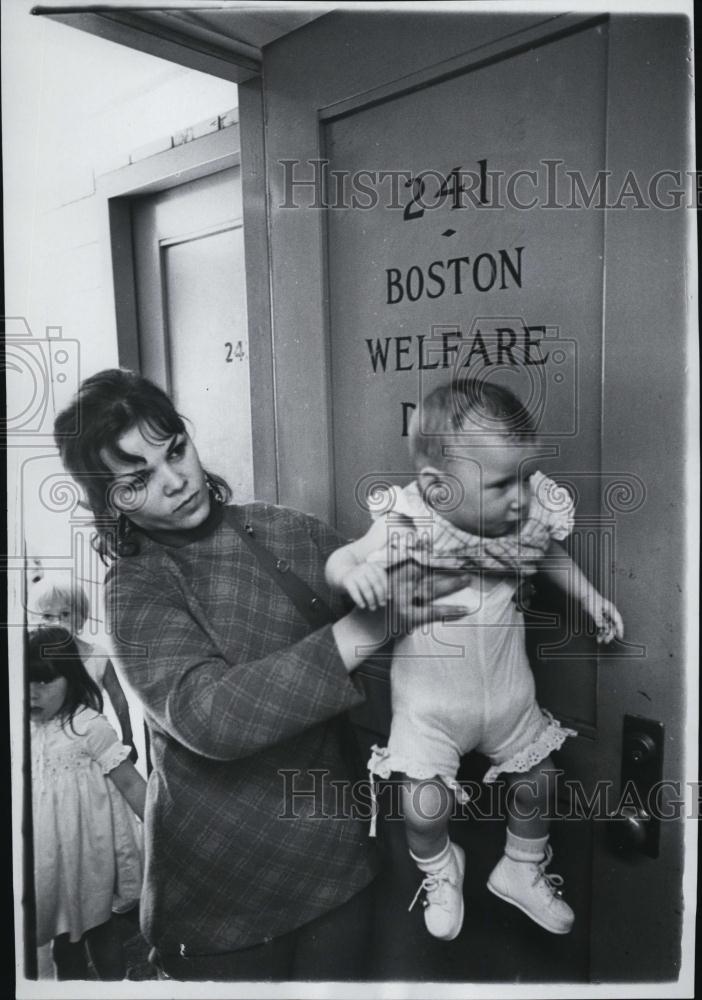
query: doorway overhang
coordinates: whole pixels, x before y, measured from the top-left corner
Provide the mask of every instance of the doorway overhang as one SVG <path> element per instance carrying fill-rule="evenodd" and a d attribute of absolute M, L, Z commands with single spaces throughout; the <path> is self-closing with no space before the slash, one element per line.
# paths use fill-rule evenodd
<path fill-rule="evenodd" d="M 132 0 L 127 3 L 76 3 L 68 5 L 55 2 L 44 3 L 33 8 L 32 14 L 48 18 L 108 40 L 238 84 L 260 75 L 264 46 L 331 11 L 334 7 L 315 4 L 275 4 L 216 2 L 197 3 L 192 0 L 169 0 L 160 4 L 142 0 Z"/>

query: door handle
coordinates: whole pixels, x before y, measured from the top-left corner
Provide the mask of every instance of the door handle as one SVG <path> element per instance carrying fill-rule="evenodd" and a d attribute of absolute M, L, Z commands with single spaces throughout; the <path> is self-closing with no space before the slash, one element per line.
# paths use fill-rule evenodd
<path fill-rule="evenodd" d="M 637 852 L 648 853 L 647 846 L 651 816 L 643 810 L 634 807 L 624 806 L 609 816 L 608 836 L 611 847 L 618 853 L 629 854 Z"/>
<path fill-rule="evenodd" d="M 641 853 L 653 858 L 658 857 L 659 849 L 660 821 L 650 808 L 651 793 L 662 779 L 664 728 L 660 722 L 633 715 L 626 715 L 623 720 L 620 800 L 618 808 L 609 815 L 607 832 L 610 848 L 618 854 L 629 855 Z"/>
<path fill-rule="evenodd" d="M 653 759 L 657 751 L 657 747 L 655 742 L 647 733 L 636 731 L 624 735 L 624 750 L 625 760 L 628 760 L 631 765 L 641 765 Z"/>

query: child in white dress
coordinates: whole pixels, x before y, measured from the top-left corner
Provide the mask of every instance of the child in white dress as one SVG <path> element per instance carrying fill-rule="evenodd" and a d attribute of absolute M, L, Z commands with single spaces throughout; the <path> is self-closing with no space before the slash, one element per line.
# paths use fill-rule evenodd
<path fill-rule="evenodd" d="M 491 782 L 503 771 L 514 788 L 515 806 L 508 815 L 505 853 L 488 880 L 488 888 L 553 933 L 568 933 L 575 915 L 560 893 L 561 878 L 545 871 L 551 859 L 546 818 L 551 752 L 574 734 L 538 706 L 526 652 L 523 619 L 514 599 L 520 579 L 540 570 L 553 577 L 596 623 L 598 642 L 623 637 L 623 621 L 614 605 L 600 595 L 558 544 L 571 531 L 573 510 L 570 495 L 541 473 L 532 471 L 538 448 L 529 415 L 511 392 L 491 383 L 462 378 L 431 392 L 414 414 L 410 427 L 410 447 L 418 477 L 409 487 L 389 491 L 380 514 L 364 537 L 334 552 L 325 567 L 329 584 L 347 591 L 358 606 L 372 610 L 387 603 L 387 567 L 411 558 L 441 569 L 474 568 L 475 579 L 451 600 L 469 611 L 463 618 L 417 630 L 395 642 L 391 678 L 393 719 L 387 748 L 374 747 L 369 770 L 383 779 L 398 771 L 403 775 L 402 798 L 410 854 L 425 877 L 412 904 L 424 889 L 424 917 L 428 932 L 443 940 L 454 940 L 463 925 L 464 851 L 447 837 L 453 794 L 464 798 L 456 777 L 462 755 L 477 749 L 492 760 L 484 781 Z"/>
<path fill-rule="evenodd" d="M 126 972 L 121 940 L 110 917 L 114 908 L 124 909 L 140 898 L 143 870 L 141 825 L 135 818 L 143 819 L 146 783 L 128 759 L 129 752 L 101 713 L 103 697 L 81 661 L 71 635 L 63 628 L 42 627 L 30 633 L 28 641 L 29 703 L 31 731 L 31 781 L 37 947 L 53 941 L 53 956 L 58 979 L 87 979 L 84 943 L 100 979 L 123 979 Z"/>

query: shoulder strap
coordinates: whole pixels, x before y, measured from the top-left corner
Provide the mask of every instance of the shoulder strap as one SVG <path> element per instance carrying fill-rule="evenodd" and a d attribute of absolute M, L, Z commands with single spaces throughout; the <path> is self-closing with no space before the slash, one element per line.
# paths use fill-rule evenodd
<path fill-rule="evenodd" d="M 304 619 L 311 625 L 318 628 L 335 620 L 330 609 L 323 599 L 291 570 L 286 560 L 278 559 L 255 538 L 252 527 L 247 524 L 242 526 L 236 517 L 232 517 L 231 523 L 242 539 L 253 553 L 262 569 L 268 574 L 286 595 Z M 364 763 L 361 757 L 360 747 L 352 724 L 347 713 L 343 713 L 333 720 L 340 748 L 350 774 L 357 777 L 365 773 Z"/>
<path fill-rule="evenodd" d="M 231 522 L 236 531 L 255 556 L 261 568 L 266 571 L 288 598 L 305 620 L 311 625 L 317 627 L 334 622 L 334 617 L 330 608 L 320 596 L 291 570 L 287 560 L 278 558 L 261 544 L 255 537 L 251 526 L 247 524 L 242 526 L 234 516 Z"/>

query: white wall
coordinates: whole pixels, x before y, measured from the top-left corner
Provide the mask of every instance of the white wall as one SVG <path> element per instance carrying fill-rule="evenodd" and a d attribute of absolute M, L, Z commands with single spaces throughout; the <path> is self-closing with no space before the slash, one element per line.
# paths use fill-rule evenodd
<path fill-rule="evenodd" d="M 103 569 L 89 545 L 89 525 L 77 531 L 68 518 L 75 499 L 60 467 L 51 436 L 54 415 L 69 399 L 81 378 L 118 363 L 115 321 L 109 280 L 107 235 L 102 201 L 95 196 L 96 177 L 165 148 L 177 134 L 202 121 L 224 115 L 237 105 L 237 86 L 30 14 L 31 0 L 2 0 L 2 85 L 5 266 L 5 315 L 16 319 L 8 322 L 9 518 L 10 596 L 9 613 L 11 658 L 20 664 L 23 615 L 23 552 L 42 560 L 45 571 L 70 569 L 86 584 L 94 611 L 85 636 L 92 641 L 101 639 L 100 585 Z M 50 377 L 39 358 L 47 327 L 60 328 L 69 359 L 62 366 L 55 346 Z M 18 750 L 21 738 L 21 672 L 11 675 L 13 745 Z"/>
<path fill-rule="evenodd" d="M 123 47 L 29 13 L 30 0 L 2 4 L 3 54 L 3 143 L 5 206 L 5 315 L 24 318 L 35 338 L 43 338 L 46 326 L 61 327 L 64 339 L 76 342 L 77 365 L 63 384 L 55 381 L 41 430 L 50 432 L 54 409 L 67 401 L 78 379 L 117 363 L 116 331 L 110 289 L 105 286 L 107 245 L 100 200 L 95 197 L 95 178 L 161 147 L 175 132 L 237 106 L 237 90 L 235 85 Z M 33 511 L 32 496 L 22 495 L 23 528 L 31 553 L 57 555 L 57 519 L 47 516 L 46 507 Z M 8 375 L 9 416 L 14 398 L 20 411 L 27 395 L 28 373 L 11 369 Z M 41 440 L 31 457 L 45 457 L 48 463 L 55 450 Z"/>

